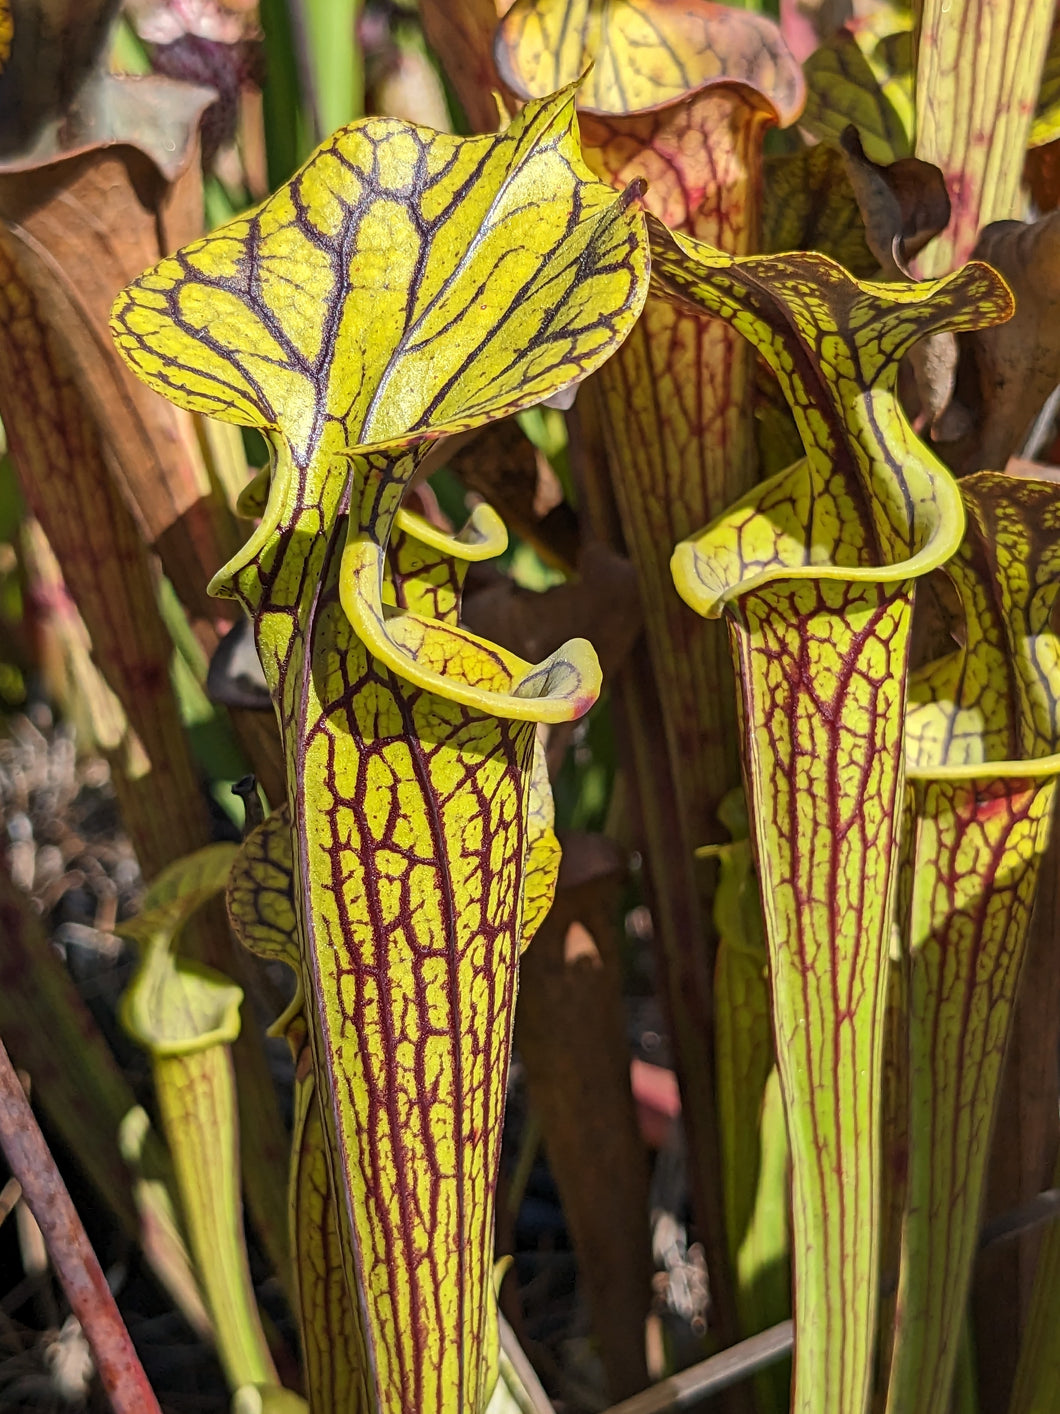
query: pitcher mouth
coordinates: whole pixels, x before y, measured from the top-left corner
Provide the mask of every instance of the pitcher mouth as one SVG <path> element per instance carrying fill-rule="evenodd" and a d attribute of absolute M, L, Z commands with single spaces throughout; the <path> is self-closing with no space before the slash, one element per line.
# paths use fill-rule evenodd
<path fill-rule="evenodd" d="M 349 531 L 340 561 L 339 598 L 344 612 L 359 639 L 371 653 L 404 680 L 444 698 L 498 717 L 553 724 L 580 718 L 598 698 L 602 679 L 597 655 L 586 639 L 572 639 L 536 665 L 466 630 L 383 603 L 386 550 L 392 525 L 409 530 L 425 543 L 467 562 L 492 558 L 505 548 L 508 534 L 501 520 L 488 506 L 478 507 L 462 531 L 450 536 L 395 505 L 368 530 Z M 283 438 L 274 441 L 270 483 L 262 520 L 239 551 L 210 581 L 210 593 L 238 598 L 234 580 L 271 542 L 284 517 L 296 469 Z M 405 456 L 415 459 L 414 448 L 404 448 Z M 407 483 L 410 477 L 395 477 L 396 482 Z"/>
<path fill-rule="evenodd" d="M 343 551 L 339 576 L 339 601 L 356 635 L 370 652 L 405 681 L 441 697 L 501 718 L 553 724 L 578 718 L 595 702 L 601 687 L 601 672 L 596 652 L 585 639 L 572 639 L 536 665 L 464 629 L 382 603 L 384 550 L 373 538 L 361 533 L 349 539 Z"/>
<path fill-rule="evenodd" d="M 841 565 L 832 558 L 809 557 L 804 544 L 799 544 L 778 525 L 774 537 L 774 558 L 762 557 L 750 573 L 740 564 L 734 574 L 728 565 L 707 576 L 703 573 L 717 548 L 728 549 L 734 523 L 770 525 L 769 513 L 758 508 L 769 495 L 790 485 L 794 491 L 811 484 L 813 469 L 807 457 L 755 487 L 706 528 L 678 544 L 671 558 L 671 570 L 676 591 L 693 610 L 705 617 L 719 617 L 729 605 L 772 582 L 801 580 L 858 583 L 896 584 L 919 577 L 946 562 L 962 542 L 966 516 L 957 483 L 947 474 L 936 477 L 934 504 L 920 508 L 913 553 L 907 559 L 875 565 Z"/>

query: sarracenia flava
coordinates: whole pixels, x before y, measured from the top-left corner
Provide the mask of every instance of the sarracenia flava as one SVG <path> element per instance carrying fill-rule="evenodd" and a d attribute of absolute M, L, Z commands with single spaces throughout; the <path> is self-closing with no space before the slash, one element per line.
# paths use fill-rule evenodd
<path fill-rule="evenodd" d="M 1060 586 L 1060 488 L 1053 484 L 983 471 L 959 483 L 968 519 L 964 543 L 945 569 L 964 610 L 960 645 L 911 674 L 906 726 L 906 761 L 909 846 L 903 853 L 901 929 L 905 939 L 908 1004 L 899 1032 L 905 1039 L 907 1076 L 901 1088 L 908 1111 L 904 1153 L 891 1168 L 907 1174 L 897 1298 L 887 1398 L 888 1414 L 924 1414 L 948 1406 L 975 1255 L 1000 1080 L 1060 763 L 1060 648 L 1054 619 Z"/>
<path fill-rule="evenodd" d="M 338 1222 L 310 1053 L 302 987 L 276 1025 L 290 1045 L 295 1065 L 295 1104 L 289 1192 L 297 1295 L 307 1382 L 321 1410 L 363 1408 L 363 1346 L 355 1315 L 347 1299 Z M 228 895 L 229 912 L 236 933 L 247 947 L 266 958 L 282 961 L 299 973 L 290 817 L 286 807 L 254 830 L 233 866 Z M 461 540 L 445 542 L 427 523 L 399 511 L 390 550 L 388 591 L 405 607 L 434 608 L 433 616 L 455 624 L 467 560 L 498 552 L 498 524 L 484 505 L 479 507 Z M 552 902 L 560 851 L 552 827 L 552 805 L 543 753 L 538 745 L 530 787 L 520 949 L 530 941 Z M 504 1414 L 503 1391 L 496 1392 L 489 1414 Z"/>
<path fill-rule="evenodd" d="M 791 1148 L 796 1340 L 793 1411 L 865 1411 L 871 1394 L 876 1327 L 881 1161 L 880 1111 L 887 967 L 897 873 L 909 632 L 915 580 L 948 561 L 961 543 L 965 516 L 956 483 L 908 426 L 895 392 L 899 359 L 924 334 L 996 322 L 1012 312 L 1004 283 L 986 266 L 972 265 L 937 283 L 901 286 L 860 283 L 824 256 L 800 255 L 734 259 L 653 224 L 654 273 L 675 297 L 729 321 L 754 344 L 775 373 L 797 421 L 806 459 L 756 488 L 701 534 L 677 547 L 672 564 L 677 589 L 698 612 L 728 618 L 742 701 L 744 765 L 762 890 L 779 1067 Z"/>
<path fill-rule="evenodd" d="M 570 90 L 529 106 L 498 136 L 456 139 L 380 118 L 343 128 L 272 199 L 141 276 L 116 302 L 113 325 L 119 348 L 142 378 L 181 406 L 263 430 L 273 454 L 263 519 L 241 552 L 214 577 L 213 591 L 239 599 L 250 614 L 285 741 L 301 981 L 315 1080 L 334 1182 L 348 1298 L 360 1321 L 363 1407 L 381 1414 L 484 1409 L 498 1383 L 492 1252 L 493 1197 L 526 889 L 538 902 L 549 893 L 526 879 L 536 723 L 575 718 L 596 698 L 600 673 L 591 647 L 576 639 L 535 667 L 458 628 L 443 602 L 418 588 L 402 602 L 386 553 L 402 496 L 431 441 L 531 406 L 582 379 L 612 353 L 635 323 L 647 292 L 648 256 L 643 219 L 630 198 L 597 181 L 579 158 Z"/>
<path fill-rule="evenodd" d="M 178 939 L 197 910 L 225 887 L 236 846 L 214 843 L 162 870 L 146 893 L 141 911 L 120 930 L 140 951 L 140 965 L 122 1000 L 122 1020 L 128 1034 L 150 1053 L 157 1106 L 170 1151 L 183 1220 L 215 1333 L 218 1356 L 233 1395 L 242 1385 L 275 1385 L 277 1380 L 255 1302 L 245 1244 L 240 1186 L 238 1107 L 231 1047 L 240 1032 L 242 989 L 211 968 L 178 955 Z"/>

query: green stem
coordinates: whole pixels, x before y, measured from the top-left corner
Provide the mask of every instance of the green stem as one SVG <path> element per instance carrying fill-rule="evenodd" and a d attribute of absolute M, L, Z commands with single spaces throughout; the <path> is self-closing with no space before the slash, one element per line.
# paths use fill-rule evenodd
<path fill-rule="evenodd" d="M 216 1329 L 218 1354 L 231 1390 L 246 1384 L 274 1384 L 278 1381 L 257 1310 L 245 1247 L 240 1189 L 235 1084 L 229 1047 L 216 1045 L 184 1055 L 157 1057 L 153 1069 L 158 1105 L 170 1147 L 191 1247 Z"/>

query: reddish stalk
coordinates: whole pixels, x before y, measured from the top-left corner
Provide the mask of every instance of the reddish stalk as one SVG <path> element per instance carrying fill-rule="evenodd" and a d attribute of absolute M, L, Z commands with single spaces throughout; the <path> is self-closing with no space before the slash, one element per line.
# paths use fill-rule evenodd
<path fill-rule="evenodd" d="M 162 1414 L 72 1201 L 39 1128 L 5 1048 L 0 1041 L 0 1143 L 12 1173 L 22 1186 L 22 1195 L 41 1230 L 51 1260 L 74 1313 L 85 1332 L 101 1381 L 116 1414 Z"/>

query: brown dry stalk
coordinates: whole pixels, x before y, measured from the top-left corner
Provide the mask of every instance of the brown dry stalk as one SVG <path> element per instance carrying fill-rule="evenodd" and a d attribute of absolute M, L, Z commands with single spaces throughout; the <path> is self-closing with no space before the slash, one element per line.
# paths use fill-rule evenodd
<path fill-rule="evenodd" d="M 28 1101 L 4 1047 L 0 1041 L 0 1143 L 13 1175 L 22 1186 L 22 1196 L 41 1229 L 52 1263 L 92 1351 L 96 1368 L 116 1414 L 162 1414 L 72 1201 L 34 1117 Z"/>

